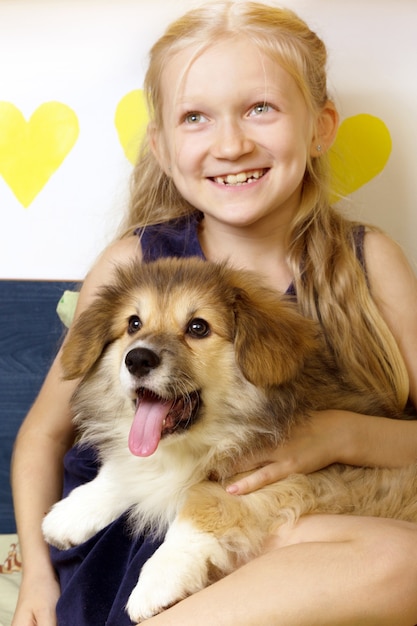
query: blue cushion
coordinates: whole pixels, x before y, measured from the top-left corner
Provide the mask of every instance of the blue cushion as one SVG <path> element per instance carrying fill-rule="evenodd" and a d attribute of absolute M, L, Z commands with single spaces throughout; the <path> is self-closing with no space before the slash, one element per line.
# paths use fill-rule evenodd
<path fill-rule="evenodd" d="M 15 525 L 10 487 L 10 463 L 13 444 L 19 427 L 37 394 L 63 337 L 64 328 L 56 313 L 56 307 L 64 290 L 76 288 L 74 283 L 65 281 L 11 280 L 0 280 L 0 423 L 1 427 L 0 446 L 0 533 L 15 533 Z"/>

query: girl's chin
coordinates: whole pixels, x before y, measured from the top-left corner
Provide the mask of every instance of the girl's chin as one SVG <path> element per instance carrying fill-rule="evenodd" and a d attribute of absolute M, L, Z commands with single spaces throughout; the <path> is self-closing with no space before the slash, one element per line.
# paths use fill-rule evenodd
<path fill-rule="evenodd" d="M 229 227 L 240 228 L 242 229 L 252 227 L 264 220 L 262 215 L 253 211 L 244 213 L 241 209 L 238 208 L 234 210 L 228 210 L 226 209 L 219 214 L 209 212 L 205 212 L 205 217 L 207 222 L 222 224 Z"/>

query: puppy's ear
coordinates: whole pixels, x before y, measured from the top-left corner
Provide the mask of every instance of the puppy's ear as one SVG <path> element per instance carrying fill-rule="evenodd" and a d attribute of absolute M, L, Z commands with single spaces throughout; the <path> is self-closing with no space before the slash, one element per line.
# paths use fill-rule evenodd
<path fill-rule="evenodd" d="M 246 286 L 237 290 L 235 301 L 235 348 L 238 365 L 247 380 L 257 386 L 264 387 L 284 383 L 295 377 L 302 369 L 306 360 L 318 347 L 318 329 L 314 322 L 303 317 L 291 302 L 285 300 L 271 290 L 253 285 Z"/>
<path fill-rule="evenodd" d="M 113 338 L 113 331 L 111 323 L 112 316 L 108 305 L 103 297 L 99 297 L 84 311 L 81 314 L 70 329 L 63 346 L 61 357 L 61 361 L 64 372 L 64 378 L 68 380 L 76 379 L 85 376 L 98 360 L 107 344 L 111 342 Z"/>

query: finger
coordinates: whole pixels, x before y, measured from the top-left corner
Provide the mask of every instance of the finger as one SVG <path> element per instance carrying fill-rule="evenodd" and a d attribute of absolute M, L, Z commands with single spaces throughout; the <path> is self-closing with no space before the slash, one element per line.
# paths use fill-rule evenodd
<path fill-rule="evenodd" d="M 254 491 L 274 482 L 275 482 L 284 476 L 280 470 L 280 465 L 277 463 L 270 463 L 258 469 L 252 473 L 234 482 L 226 488 L 227 492 L 233 495 L 243 495 Z"/>

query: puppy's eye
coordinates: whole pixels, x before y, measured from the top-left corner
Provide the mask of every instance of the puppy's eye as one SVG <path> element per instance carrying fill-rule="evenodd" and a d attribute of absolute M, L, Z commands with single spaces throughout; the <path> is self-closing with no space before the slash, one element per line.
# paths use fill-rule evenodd
<path fill-rule="evenodd" d="M 197 338 L 202 338 L 207 337 L 210 333 L 210 327 L 208 323 L 204 320 L 200 318 L 194 318 L 189 324 L 187 329 L 187 333 L 192 337 Z"/>
<path fill-rule="evenodd" d="M 134 334 L 138 331 L 139 331 L 142 326 L 142 323 L 140 319 L 137 315 L 133 315 L 129 318 L 128 323 L 128 327 L 127 331 L 130 335 Z"/>

